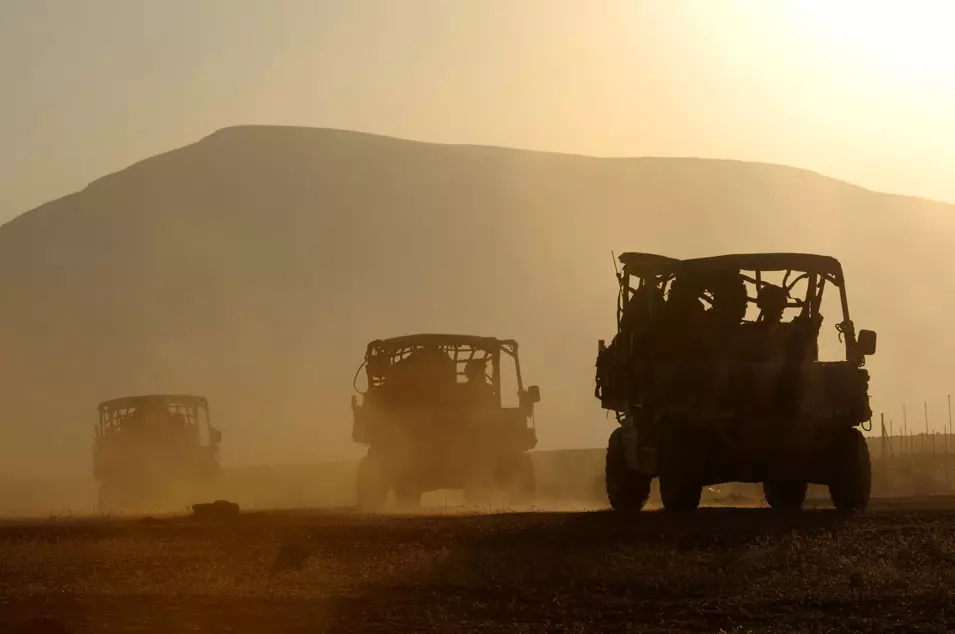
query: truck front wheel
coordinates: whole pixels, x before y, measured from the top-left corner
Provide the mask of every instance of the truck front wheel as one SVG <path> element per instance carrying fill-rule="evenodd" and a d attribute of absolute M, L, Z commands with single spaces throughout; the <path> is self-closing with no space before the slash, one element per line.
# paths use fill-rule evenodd
<path fill-rule="evenodd" d="M 779 510 L 798 510 L 803 506 L 807 491 L 807 483 L 796 481 L 784 481 L 780 482 L 764 482 L 763 487 L 764 495 L 767 502 L 771 508 Z"/>
<path fill-rule="evenodd" d="M 864 437 L 858 429 L 847 428 L 836 433 L 830 442 L 829 461 L 829 489 L 831 501 L 837 510 L 845 512 L 861 512 L 866 509 L 871 491 L 871 466 L 868 448 Z"/>
<path fill-rule="evenodd" d="M 508 503 L 518 507 L 524 507 L 532 505 L 534 501 L 536 484 L 534 467 L 530 454 L 522 453 L 508 461 L 508 466 L 504 480 Z"/>
<path fill-rule="evenodd" d="M 357 500 L 359 507 L 365 510 L 372 510 L 382 507 L 385 503 L 389 487 L 384 476 L 383 470 L 378 460 L 367 454 L 359 461 L 357 476 Z"/>
<path fill-rule="evenodd" d="M 605 480 L 607 496 L 612 509 L 621 511 L 642 509 L 648 500 L 653 477 L 630 468 L 626 460 L 622 428 L 617 428 L 610 436 L 606 455 L 605 472 Z"/>

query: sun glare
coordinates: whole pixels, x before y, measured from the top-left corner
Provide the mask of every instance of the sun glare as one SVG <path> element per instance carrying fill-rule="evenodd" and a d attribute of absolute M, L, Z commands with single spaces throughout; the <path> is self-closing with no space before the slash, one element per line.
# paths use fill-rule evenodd
<path fill-rule="evenodd" d="M 955 39 L 952 35 L 952 29 L 955 24 L 955 3 L 948 0 L 897 2 L 854 0 L 820 1 L 807 0 L 794 4 L 810 34 L 818 37 L 816 44 L 826 47 L 832 53 L 876 66 L 881 73 L 895 79 L 951 81 L 955 78 Z"/>

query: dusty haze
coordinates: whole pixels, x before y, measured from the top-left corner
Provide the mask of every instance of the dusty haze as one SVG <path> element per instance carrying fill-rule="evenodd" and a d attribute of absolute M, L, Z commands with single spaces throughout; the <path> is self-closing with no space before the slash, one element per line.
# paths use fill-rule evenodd
<path fill-rule="evenodd" d="M 610 0 L 591 6 L 567 0 L 407 0 L 277 0 L 267 3 L 176 0 L 148 4 L 111 0 L 9 0 L 0 4 L 0 72 L 9 96 L 0 106 L 0 312 L 0 386 L 5 414 L 0 427 L 0 474 L 89 473 L 94 407 L 99 400 L 134 392 L 199 391 L 211 399 L 214 420 L 224 430 L 223 461 L 227 466 L 343 460 L 361 453 L 350 441 L 348 402 L 352 375 L 368 338 L 425 330 L 475 332 L 519 339 L 526 381 L 541 385 L 541 448 L 603 447 L 612 425 L 591 395 L 596 339 L 612 334 L 614 287 L 609 250 L 652 250 L 683 257 L 735 251 L 793 250 L 830 253 L 845 263 L 854 322 L 880 332 L 880 352 L 871 360 L 873 405 L 901 428 L 903 402 L 908 402 L 909 430 L 924 430 L 921 403 L 928 400 L 931 428 L 944 426 L 953 346 L 946 321 L 955 299 L 947 271 L 954 236 L 951 205 L 873 192 L 885 191 L 955 202 L 955 86 L 955 46 L 949 32 L 955 10 L 946 3 L 789 0 L 651 1 Z M 831 354 L 837 346 L 829 309 L 821 345 Z M 339 130 L 361 130 L 421 141 L 477 145 L 435 145 Z"/>
<path fill-rule="evenodd" d="M 928 400 L 940 429 L 954 348 L 947 326 L 955 295 L 945 262 L 955 227 L 952 206 L 873 192 L 816 174 L 781 166 L 692 159 L 604 159 L 473 146 L 435 145 L 336 130 L 241 126 L 220 131 L 190 146 L 146 160 L 93 183 L 83 191 L 35 209 L 0 228 L 0 287 L 6 305 L 0 316 L 2 396 L 6 412 L 1 444 L 5 469 L 22 473 L 88 471 L 94 408 L 100 399 L 141 392 L 198 392 L 210 397 L 214 421 L 224 431 L 223 460 L 227 465 L 305 462 L 356 457 L 361 450 L 350 441 L 350 382 L 368 339 L 417 331 L 476 332 L 519 339 L 525 380 L 541 385 L 543 397 L 537 416 L 541 448 L 601 447 L 613 426 L 592 396 L 596 341 L 613 333 L 615 285 L 610 250 L 650 250 L 680 257 L 739 251 L 809 251 L 833 254 L 843 260 L 854 321 L 881 334 L 879 353 L 871 359 L 873 408 L 899 416 L 900 403 Z M 829 315 L 822 333 L 824 350 L 836 347 L 835 315 Z M 919 428 L 917 405 L 910 408 L 910 427 Z"/>
<path fill-rule="evenodd" d="M 401 0 L 272 0 L 265 2 L 170 0 L 137 4 L 124 0 L 4 0 L 0 5 L 0 72 L 7 97 L 0 105 L 0 222 L 143 158 L 184 145 L 227 125 L 254 123 L 327 127 L 368 131 L 427 141 L 486 144 L 604 156 L 697 156 L 768 162 L 807 168 L 874 189 L 955 202 L 955 82 L 954 4 L 942 1 L 874 2 L 863 0 L 685 0 L 603 0 L 597 4 L 567 0 Z"/>
<path fill-rule="evenodd" d="M 778 631 L 881 629 L 955 631 L 955 537 L 955 431 L 952 426 L 955 213 L 955 2 L 937 0 L 153 0 L 0 0 L 0 610 L 0 632 L 434 630 L 754 629 Z M 663 446 L 663 490 L 626 469 L 627 439 L 606 450 L 617 423 L 593 395 L 598 340 L 614 337 L 618 288 L 613 257 L 627 250 L 690 258 L 742 252 L 805 252 L 836 256 L 843 265 L 853 324 L 878 333 L 878 351 L 866 359 L 874 418 L 865 439 L 833 433 L 821 458 L 776 471 L 755 458 L 748 466 L 774 481 L 693 487 L 694 478 L 726 472 L 718 459 L 698 473 L 677 468 L 699 448 Z M 484 335 L 518 340 L 524 386 L 537 385 L 536 450 L 516 458 L 516 436 L 496 447 L 478 436 L 437 448 L 451 458 L 430 466 L 408 446 L 377 456 L 351 440 L 353 380 L 369 340 L 423 332 Z M 191 436 L 191 409 L 103 420 L 124 460 L 96 454 L 103 487 L 93 477 L 94 430 L 100 401 L 151 392 L 207 396 L 222 464 L 210 479 L 211 451 L 178 453 Z M 840 298 L 830 287 L 821 305 L 820 361 L 843 358 Z M 466 490 L 429 490 L 415 503 L 415 487 L 456 482 Z M 502 401 L 520 401 L 509 376 L 501 381 Z M 794 482 L 802 471 L 830 485 Z M 760 447 L 723 438 L 732 451 Z M 481 385 L 460 389 L 477 400 Z"/>

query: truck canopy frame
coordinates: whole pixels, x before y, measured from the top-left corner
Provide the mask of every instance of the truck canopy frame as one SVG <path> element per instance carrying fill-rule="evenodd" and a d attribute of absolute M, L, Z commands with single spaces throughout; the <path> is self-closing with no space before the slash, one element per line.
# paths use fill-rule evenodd
<path fill-rule="evenodd" d="M 455 334 L 423 333 L 373 340 L 368 344 L 363 362 L 355 377 L 356 381 L 363 366 L 366 371 L 368 389 L 385 386 L 387 373 L 394 365 L 406 359 L 416 351 L 428 348 L 440 350 L 454 363 L 458 381 L 464 376 L 466 363 L 472 360 L 483 360 L 489 363 L 491 373 L 489 377 L 493 391 L 500 397 L 501 381 L 501 353 L 510 356 L 514 362 L 518 392 L 523 391 L 523 387 L 517 342 L 513 339 L 501 339 L 492 337 Z M 355 384 L 356 392 L 363 393 Z"/>
<path fill-rule="evenodd" d="M 763 278 L 766 273 L 784 273 L 783 284 L 788 293 L 799 282 L 805 280 L 807 284 L 806 298 L 788 302 L 787 307 L 803 309 L 813 318 L 818 312 L 826 285 L 830 284 L 839 290 L 842 317 L 836 327 L 843 339 L 847 359 L 852 359 L 856 334 L 850 317 L 842 267 L 835 257 L 805 253 L 769 253 L 731 254 L 681 260 L 651 253 L 625 252 L 618 257 L 624 269 L 617 275 L 620 286 L 617 311 L 618 329 L 621 325 L 625 308 L 633 295 L 639 288 L 652 285 L 663 291 L 673 279 L 682 275 L 701 276 L 730 272 L 735 272 L 758 290 L 769 283 Z M 635 278 L 640 281 L 635 289 L 630 278 Z M 749 302 L 755 302 L 755 297 L 746 296 Z"/>
<path fill-rule="evenodd" d="M 125 397 L 103 401 L 98 405 L 99 421 L 97 428 L 97 437 L 101 437 L 118 431 L 126 420 L 136 412 L 140 411 L 164 409 L 171 414 L 181 414 L 185 422 L 198 428 L 204 423 L 207 432 L 212 428 L 207 398 L 199 396 L 184 394 L 151 394 Z"/>

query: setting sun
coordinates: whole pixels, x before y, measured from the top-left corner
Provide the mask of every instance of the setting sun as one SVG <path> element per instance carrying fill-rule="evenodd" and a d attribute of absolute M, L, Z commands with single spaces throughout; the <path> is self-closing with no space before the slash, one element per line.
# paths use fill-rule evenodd
<path fill-rule="evenodd" d="M 947 82 L 936 87 L 943 90 L 952 90 L 951 81 L 955 76 L 955 40 L 952 36 L 952 27 L 955 22 L 955 3 L 941 1 L 900 3 L 866 2 L 859 0 L 844 0 L 839 2 L 804 2 L 794 3 L 795 12 L 803 18 L 801 26 L 807 28 L 808 33 L 818 35 L 816 46 L 823 48 L 826 55 L 878 69 L 879 74 L 893 81 L 912 81 Z"/>

